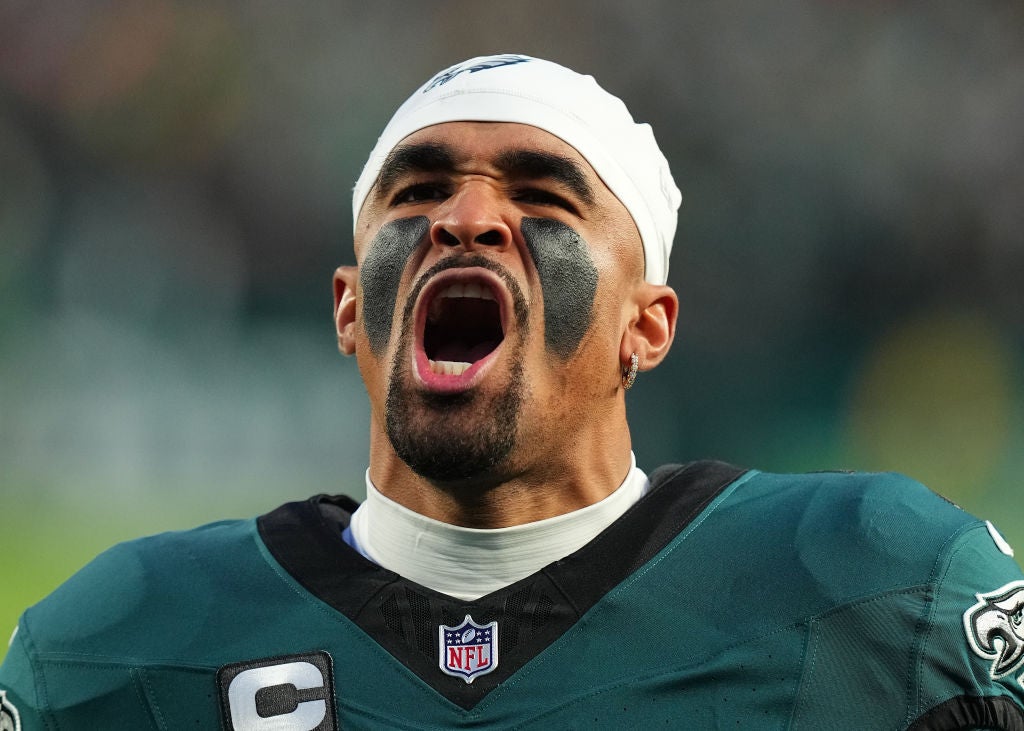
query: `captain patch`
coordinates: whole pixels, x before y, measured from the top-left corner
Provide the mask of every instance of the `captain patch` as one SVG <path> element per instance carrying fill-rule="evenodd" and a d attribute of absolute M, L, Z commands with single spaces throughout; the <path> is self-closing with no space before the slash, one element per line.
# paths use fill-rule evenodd
<path fill-rule="evenodd" d="M 224 726 L 227 731 L 337 731 L 339 727 L 335 713 L 333 667 L 331 656 L 325 650 L 311 653 L 262 659 L 235 663 L 221 667 L 217 674 L 217 681 L 220 692 Z"/>

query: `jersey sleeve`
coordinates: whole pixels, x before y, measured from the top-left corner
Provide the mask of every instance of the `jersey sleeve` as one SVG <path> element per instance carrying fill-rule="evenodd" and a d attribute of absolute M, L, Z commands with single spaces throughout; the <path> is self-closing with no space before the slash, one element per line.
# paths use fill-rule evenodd
<path fill-rule="evenodd" d="M 45 719 L 43 705 L 37 686 L 30 651 L 25 633 L 19 627 L 12 638 L 6 655 L 0 669 L 0 728 L 22 729 L 26 731 L 34 729 L 47 729 L 51 727 Z"/>
<path fill-rule="evenodd" d="M 920 659 L 917 665 L 917 707 L 923 712 L 911 729 L 960 729 L 965 728 L 1024 729 L 1024 574 L 1012 556 L 1012 551 L 991 523 L 976 522 L 966 527 L 951 540 L 944 560 L 936 568 L 933 596 L 920 641 Z"/>

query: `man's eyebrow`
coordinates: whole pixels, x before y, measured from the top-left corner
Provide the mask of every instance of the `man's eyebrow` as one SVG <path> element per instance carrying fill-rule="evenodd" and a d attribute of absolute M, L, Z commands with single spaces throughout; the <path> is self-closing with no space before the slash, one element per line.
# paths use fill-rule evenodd
<path fill-rule="evenodd" d="M 420 143 L 416 144 L 401 145 L 393 149 L 384 160 L 374 185 L 377 197 L 384 195 L 402 175 L 412 172 L 453 172 L 456 166 L 455 155 L 449 146 L 437 143 Z"/>
<path fill-rule="evenodd" d="M 514 178 L 537 179 L 551 179 L 567 187 L 583 202 L 588 205 L 593 203 L 595 195 L 583 167 L 571 158 L 553 153 L 529 149 L 515 148 L 500 153 L 493 164 L 502 172 Z M 397 146 L 386 156 L 374 185 L 377 197 L 382 196 L 393 187 L 400 177 L 412 172 L 437 172 L 454 173 L 457 168 L 456 154 L 450 146 L 439 143 L 418 143 Z"/>
<path fill-rule="evenodd" d="M 594 191 L 582 166 L 571 158 L 552 153 L 527 149 L 513 149 L 501 153 L 495 161 L 496 168 L 514 178 L 542 179 L 546 178 L 551 179 L 567 187 L 583 202 L 589 205 L 594 202 Z"/>

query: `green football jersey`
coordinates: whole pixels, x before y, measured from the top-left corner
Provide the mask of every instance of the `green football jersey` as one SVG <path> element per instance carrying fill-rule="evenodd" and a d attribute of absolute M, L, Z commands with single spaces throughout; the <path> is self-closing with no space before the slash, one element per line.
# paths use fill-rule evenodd
<path fill-rule="evenodd" d="M 774 475 L 712 463 L 695 463 L 656 470 L 649 493 L 584 548 L 513 584 L 471 602 L 435 592 L 374 564 L 345 542 L 342 533 L 356 504 L 347 498 L 322 496 L 284 506 L 257 519 L 224 522 L 121 544 L 107 551 L 22 617 L 0 675 L 0 729 L 226 729 L 240 731 L 363 729 L 605 729 L 637 728 L 868 729 L 1024 729 L 1024 576 L 996 530 L 907 478 L 891 474 Z"/>

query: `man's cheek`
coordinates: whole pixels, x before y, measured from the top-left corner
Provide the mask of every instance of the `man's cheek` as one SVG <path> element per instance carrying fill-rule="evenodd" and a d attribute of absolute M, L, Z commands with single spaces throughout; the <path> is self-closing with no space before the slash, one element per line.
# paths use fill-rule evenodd
<path fill-rule="evenodd" d="M 383 226 L 368 245 L 367 254 L 360 267 L 360 283 L 363 306 L 362 319 L 369 346 L 375 355 L 380 356 L 386 348 L 390 337 L 398 289 L 407 262 L 427 233 L 430 221 L 423 216 L 394 220 Z"/>
<path fill-rule="evenodd" d="M 589 245 L 574 229 L 556 220 L 541 218 L 523 218 L 521 225 L 523 236 L 537 269 L 541 284 L 544 304 L 545 346 L 559 357 L 567 359 L 574 353 L 590 326 L 598 281 L 598 273 L 589 252 Z"/>

